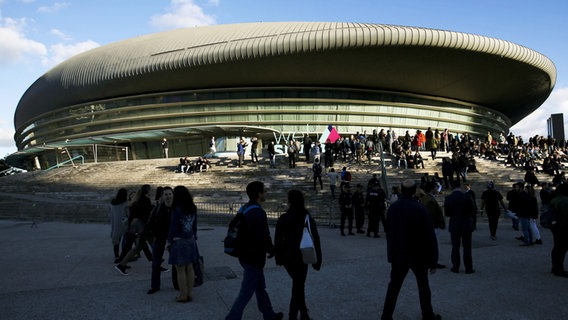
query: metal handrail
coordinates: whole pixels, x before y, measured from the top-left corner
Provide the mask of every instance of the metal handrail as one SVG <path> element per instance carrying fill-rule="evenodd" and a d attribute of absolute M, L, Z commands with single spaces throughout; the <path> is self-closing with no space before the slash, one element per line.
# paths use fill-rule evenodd
<path fill-rule="evenodd" d="M 70 162 L 73 163 L 74 160 L 81 159 L 81 164 L 84 165 L 85 161 L 84 157 L 83 155 L 79 155 L 64 161 L 46 169 L 44 170 L 47 171 L 48 171 L 55 168 L 58 168 Z"/>

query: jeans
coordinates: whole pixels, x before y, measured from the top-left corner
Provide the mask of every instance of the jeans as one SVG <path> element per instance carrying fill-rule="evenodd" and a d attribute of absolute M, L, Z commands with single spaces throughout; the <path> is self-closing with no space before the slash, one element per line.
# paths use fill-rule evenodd
<path fill-rule="evenodd" d="M 529 245 L 533 244 L 532 234 L 530 228 L 530 218 L 519 218 L 520 223 L 522 232 L 524 237 L 523 240 L 524 244 Z"/>
<path fill-rule="evenodd" d="M 270 299 L 266 290 L 265 279 L 263 269 L 243 261 L 239 259 L 239 261 L 244 270 L 243 274 L 243 278 L 239 294 L 233 304 L 228 315 L 226 316 L 225 320 L 238 320 L 242 318 L 243 312 L 246 306 L 254 294 L 256 295 L 257 305 L 259 310 L 263 315 L 263 319 L 267 320 L 274 318 L 276 314 L 273 310 Z"/>
<path fill-rule="evenodd" d="M 335 185 L 331 185 L 330 183 L 330 188 L 333 201 L 334 200 L 336 199 L 335 192 L 336 187 Z"/>
<path fill-rule="evenodd" d="M 534 241 L 535 240 L 537 240 L 541 239 L 541 237 L 536 220 L 537 219 L 530 219 L 530 228 L 532 232 Z"/>

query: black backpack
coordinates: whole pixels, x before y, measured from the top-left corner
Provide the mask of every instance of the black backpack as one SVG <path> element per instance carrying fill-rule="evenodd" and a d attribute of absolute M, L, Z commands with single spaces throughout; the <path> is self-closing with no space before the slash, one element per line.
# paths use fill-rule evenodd
<path fill-rule="evenodd" d="M 316 176 L 320 176 L 322 172 L 322 168 L 320 164 L 318 163 L 313 165 L 313 172 L 316 173 Z"/>
<path fill-rule="evenodd" d="M 240 246 L 239 231 L 241 224 L 244 220 L 244 215 L 250 210 L 254 208 L 261 208 L 257 205 L 251 205 L 247 207 L 242 206 L 238 211 L 234 218 L 230 221 L 226 237 L 224 239 L 224 253 L 234 257 L 239 257 L 241 250 Z"/>

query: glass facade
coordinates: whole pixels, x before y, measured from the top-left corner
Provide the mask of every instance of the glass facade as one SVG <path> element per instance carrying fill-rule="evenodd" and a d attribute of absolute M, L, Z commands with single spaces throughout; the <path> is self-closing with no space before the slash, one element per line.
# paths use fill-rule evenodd
<path fill-rule="evenodd" d="M 156 135 L 172 137 L 202 136 L 204 132 L 194 129 L 206 126 L 219 129 L 220 133 L 236 136 L 247 136 L 248 128 L 255 128 L 257 134 L 271 136 L 276 132 L 280 134 L 301 133 L 319 134 L 331 123 L 342 135 L 365 131 L 369 133 L 377 129 L 391 129 L 401 135 L 407 130 L 425 129 L 429 127 L 449 130 L 453 132 L 468 132 L 474 136 L 485 136 L 488 132 L 507 132 L 510 125 L 509 119 L 500 113 L 485 107 L 462 102 L 408 94 L 378 91 L 317 88 L 250 88 L 249 89 L 211 90 L 165 93 L 128 97 L 87 103 L 59 109 L 32 120 L 20 131 L 16 133 L 16 141 L 20 150 L 43 145 L 56 145 L 64 142 L 77 143 L 95 143 L 102 138 L 117 143 L 132 143 L 143 142 Z"/>

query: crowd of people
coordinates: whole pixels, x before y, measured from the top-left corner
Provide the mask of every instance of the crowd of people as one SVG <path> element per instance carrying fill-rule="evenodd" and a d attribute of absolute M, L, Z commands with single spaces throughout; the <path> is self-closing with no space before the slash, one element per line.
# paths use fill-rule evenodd
<path fill-rule="evenodd" d="M 173 287 L 180 292 L 175 301 L 184 303 L 192 301 L 192 289 L 203 281 L 203 268 L 200 262 L 201 258 L 197 242 L 197 208 L 188 189 L 184 186 L 168 187 L 160 187 L 156 189 L 154 200 L 150 198 L 151 186 L 145 184 L 128 200 L 128 191 L 124 188 L 120 188 L 110 204 L 111 237 L 114 256 L 115 269 L 123 275 L 128 275 L 128 263 L 139 256 L 142 250 L 152 265 L 150 288 L 147 293 L 152 295 L 161 289 L 160 274 L 170 270 L 162 266 L 165 250 L 169 252 L 168 262 L 175 267 L 172 277 Z M 245 308 L 252 296 L 256 295 L 258 308 L 265 319 L 283 319 L 283 312 L 274 312 L 267 291 L 263 271 L 267 258 L 275 257 L 276 264 L 283 266 L 292 279 L 292 292 L 289 310 L 290 319 L 310 319 L 305 299 L 305 284 L 308 266 L 303 260 L 299 245 L 302 237 L 305 222 L 309 221 L 311 234 L 317 257 L 316 262 L 311 265 L 316 270 L 320 269 L 322 262 L 322 253 L 316 222 L 305 207 L 305 201 L 302 191 L 290 190 L 288 194 L 289 209 L 278 219 L 273 242 L 271 237 L 266 213 L 260 204 L 265 200 L 266 189 L 261 181 L 253 181 L 247 185 L 246 192 L 250 200 L 240 208 L 239 212 L 248 211 L 241 222 L 239 234 L 241 250 L 238 258 L 243 270 L 243 278 L 241 288 L 228 314 L 226 319 L 241 319 Z"/>
<path fill-rule="evenodd" d="M 199 156 L 194 160 L 196 161 L 191 161 L 189 157 L 183 157 L 179 159 L 179 163 L 175 171 L 175 172 L 180 173 L 186 173 L 207 172 L 211 167 L 211 162 L 207 158 Z"/>
<path fill-rule="evenodd" d="M 340 217 L 339 231 L 341 236 L 364 234 L 368 237 L 381 238 L 380 223 L 387 241 L 387 258 L 391 265 L 390 281 L 385 296 L 382 319 L 391 319 L 404 278 L 409 271 L 415 273 L 423 319 L 442 319 L 432 309 L 428 274 L 446 267 L 438 261 L 438 233 L 447 228 L 451 239 L 451 272 L 460 273 L 463 264 L 466 274 L 475 273 L 472 251 L 472 233 L 478 229 L 477 219 L 485 213 L 489 223 L 489 239 L 496 241 L 498 224 L 502 217 L 510 220 L 521 246 L 543 245 L 539 227 L 549 228 L 553 233 L 552 266 L 551 271 L 555 276 L 568 277 L 564 264 L 568 243 L 568 183 L 565 178 L 563 163 L 567 161 L 565 143 L 537 136 L 524 143 L 520 137 L 499 135 L 495 140 L 489 132 L 484 139 L 473 138 L 467 134 L 454 135 L 447 131 L 428 130 L 423 134 L 419 129 L 412 137 L 407 130 L 404 136 L 382 130 L 371 135 L 361 134 L 326 142 L 323 151 L 320 142 L 312 142 L 307 134 L 302 142 L 292 139 L 286 143 L 289 168 L 295 168 L 303 147 L 305 161 L 312 164 L 313 190 L 324 189 L 322 177 L 328 177 L 332 200 L 336 200 Z M 116 269 L 123 275 L 128 275 L 128 263 L 142 254 L 153 264 L 149 295 L 160 290 L 160 273 L 169 270 L 162 266 L 165 250 L 169 252 L 168 262 L 176 268 L 172 275 L 173 286 L 181 293 L 175 300 L 179 302 L 192 302 L 192 290 L 203 273 L 197 241 L 197 208 L 188 189 L 182 186 L 158 188 L 154 200 L 150 198 L 151 186 L 145 185 L 128 199 L 127 189 L 120 189 L 111 203 L 111 236 Z M 241 288 L 225 319 L 241 319 L 245 307 L 255 294 L 258 308 L 265 319 L 283 319 L 283 313 L 274 311 L 268 295 L 263 271 L 267 258 L 275 257 L 276 264 L 283 266 L 292 279 L 291 298 L 288 311 L 291 319 L 309 319 L 305 290 L 308 265 L 303 262 L 299 244 L 308 220 L 317 252 L 317 262 L 311 266 L 318 271 L 322 263 L 322 252 L 316 221 L 307 210 L 303 193 L 297 190 L 288 191 L 288 209 L 277 221 L 273 242 L 270 234 L 266 213 L 262 207 L 266 191 L 263 182 L 255 181 L 248 184 L 246 191 L 250 201 L 238 211 L 246 210 L 241 240 L 247 249 L 237 257 L 244 273 Z M 437 160 L 439 150 L 452 154 L 441 159 L 442 175 L 425 173 L 419 183 L 407 179 L 388 194 L 382 187 L 379 175 L 373 174 L 364 187 L 360 182 L 352 186 L 353 176 L 346 165 L 337 173 L 333 165 L 339 161 L 353 165 L 368 161 L 381 150 L 392 156 L 397 167 L 418 168 L 424 165 L 423 152 L 429 152 L 430 159 Z M 504 158 L 506 164 L 526 170 L 525 181 L 514 183 L 504 197 L 491 180 L 478 199 L 468 181 L 467 173 L 476 170 L 475 157 L 493 160 Z M 178 170 L 182 172 L 207 170 L 209 164 L 191 165 L 182 157 Z M 242 139 L 238 142 L 239 168 L 243 165 L 248 144 Z M 258 162 L 258 139 L 251 139 L 251 162 Z M 271 167 L 276 167 L 274 141 L 267 144 Z M 550 181 L 540 181 L 535 174 L 541 172 L 550 175 Z M 339 195 L 335 190 L 339 182 Z"/>

